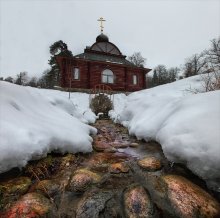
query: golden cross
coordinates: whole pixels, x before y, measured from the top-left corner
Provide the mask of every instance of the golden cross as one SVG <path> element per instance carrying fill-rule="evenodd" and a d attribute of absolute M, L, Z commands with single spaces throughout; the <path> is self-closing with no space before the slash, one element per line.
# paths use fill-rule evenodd
<path fill-rule="evenodd" d="M 102 33 L 104 28 L 103 23 L 105 21 L 107 20 L 105 20 L 101 17 L 96 21 L 100 21 L 100 23 L 101 33 Z"/>

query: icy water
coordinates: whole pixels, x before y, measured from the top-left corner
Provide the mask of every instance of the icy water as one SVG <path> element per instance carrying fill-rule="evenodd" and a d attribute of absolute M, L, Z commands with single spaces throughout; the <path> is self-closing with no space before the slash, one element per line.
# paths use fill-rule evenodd
<path fill-rule="evenodd" d="M 112 217 L 168 217 L 220 217 L 220 207 L 217 194 L 208 190 L 204 182 L 181 165 L 170 163 L 165 157 L 160 145 L 155 142 L 146 143 L 128 135 L 127 129 L 120 125 L 116 124 L 109 120 L 99 120 L 93 125 L 99 130 L 94 139 L 93 145 L 94 151 L 88 154 L 67 154 L 63 155 L 55 154 L 50 154 L 45 158 L 38 161 L 32 161 L 21 171 L 16 170 L 0 175 L 0 217 L 26 217 L 30 218 L 35 217 L 75 217 L 79 218 Z"/>

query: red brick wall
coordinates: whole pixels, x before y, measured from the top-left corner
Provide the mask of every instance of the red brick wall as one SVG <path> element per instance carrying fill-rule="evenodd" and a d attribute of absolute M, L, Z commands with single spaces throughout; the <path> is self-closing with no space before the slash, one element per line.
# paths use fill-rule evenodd
<path fill-rule="evenodd" d="M 75 60 L 70 63 L 63 63 L 61 70 L 61 87 L 70 87 L 70 77 L 71 79 L 71 88 L 78 88 L 89 89 L 93 88 L 96 84 L 101 84 L 101 74 L 104 69 L 109 69 L 113 72 L 115 77 L 114 84 L 106 84 L 114 90 L 121 91 L 135 91 L 140 90 L 145 88 L 145 81 L 144 70 L 137 68 L 129 68 L 124 65 L 120 65 L 108 63 L 92 62 L 81 60 Z M 74 80 L 73 78 L 72 71 L 74 67 L 78 67 L 80 71 L 80 80 Z M 133 85 L 133 74 L 137 75 L 138 79 L 137 85 Z"/>
<path fill-rule="evenodd" d="M 127 81 L 128 86 L 127 87 L 128 91 L 136 91 L 146 88 L 145 81 L 145 75 L 143 70 L 130 68 L 127 72 L 128 82 Z M 133 75 L 137 75 L 137 83 L 135 86 L 133 83 Z"/>

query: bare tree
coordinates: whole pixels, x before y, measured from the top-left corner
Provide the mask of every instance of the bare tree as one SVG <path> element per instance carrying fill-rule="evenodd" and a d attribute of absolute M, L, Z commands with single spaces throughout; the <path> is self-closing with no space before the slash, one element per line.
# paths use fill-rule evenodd
<path fill-rule="evenodd" d="M 38 82 L 38 86 L 40 86 L 42 88 L 48 88 L 52 86 L 51 82 L 52 83 L 50 75 L 50 71 L 51 73 L 50 69 L 46 69 L 42 74 L 43 75 L 39 78 Z"/>
<path fill-rule="evenodd" d="M 206 56 L 208 61 L 207 67 L 209 70 L 209 72 L 219 71 L 220 69 L 220 37 L 217 39 L 215 39 L 211 40 L 211 45 L 210 50 L 209 48 L 206 52 Z"/>
<path fill-rule="evenodd" d="M 220 89 L 220 74 L 217 72 L 210 72 L 212 73 L 208 73 L 204 75 L 200 75 L 202 76 L 202 81 L 205 92 L 213 91 L 218 90 Z"/>
<path fill-rule="evenodd" d="M 167 70 L 165 66 L 163 65 L 157 65 L 159 66 L 155 67 L 153 73 L 154 71 L 153 78 L 154 86 L 165 84 L 170 82 L 169 79 L 168 71 Z"/>
<path fill-rule="evenodd" d="M 180 71 L 180 69 L 176 67 L 171 67 L 173 68 L 170 68 L 166 71 L 168 71 L 169 82 L 173 82 L 176 81 L 178 74 Z"/>
<path fill-rule="evenodd" d="M 28 81 L 28 73 L 26 72 L 19 72 L 21 73 L 17 74 L 17 77 L 15 81 L 15 84 L 22 85 L 26 85 Z"/>
<path fill-rule="evenodd" d="M 211 56 L 211 58 L 212 62 L 219 65 L 220 63 L 220 36 L 218 39 L 214 39 L 210 42 L 212 43 L 209 55 Z"/>
<path fill-rule="evenodd" d="M 14 81 L 14 79 L 10 76 L 6 78 L 3 80 L 11 83 L 15 82 Z"/>
<path fill-rule="evenodd" d="M 128 60 L 135 65 L 139 67 L 144 67 L 144 66 L 146 63 L 146 59 L 142 57 L 141 53 L 139 52 L 135 52 L 132 56 L 128 56 Z"/>
<path fill-rule="evenodd" d="M 211 47 L 207 50 L 205 52 L 205 57 L 206 55 L 205 61 L 206 59 L 205 69 L 203 70 L 206 75 L 200 75 L 202 76 L 203 86 L 206 92 L 210 91 L 219 90 L 220 88 L 220 37 L 217 39 L 215 39 L 211 40 Z"/>
<path fill-rule="evenodd" d="M 38 81 L 37 77 L 32 77 L 28 83 L 26 84 L 29 86 L 33 87 L 37 87 L 38 83 Z"/>
<path fill-rule="evenodd" d="M 207 58 L 206 60 L 205 52 L 203 52 L 199 54 L 195 54 L 191 57 L 187 59 L 184 65 L 184 73 L 185 77 L 188 77 L 196 75 L 203 73 L 205 73 L 205 70 L 204 70 L 207 63 Z"/>

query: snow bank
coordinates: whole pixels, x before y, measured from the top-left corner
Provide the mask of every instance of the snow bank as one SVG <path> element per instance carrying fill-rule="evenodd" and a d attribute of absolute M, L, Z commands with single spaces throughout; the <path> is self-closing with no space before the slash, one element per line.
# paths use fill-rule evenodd
<path fill-rule="evenodd" d="M 53 150 L 57 150 L 61 152 L 89 152 L 93 149 L 91 145 L 92 139 L 89 134 L 96 134 L 96 129 L 82 122 L 88 122 L 95 121 L 95 115 L 87 108 L 88 100 L 88 95 L 77 93 L 74 98 L 72 95 L 72 103 L 68 98 L 68 93 L 50 90 L 44 90 L 28 87 L 19 86 L 5 82 L 0 82 L 0 167 L 0 172 L 3 172 L 13 167 L 21 167 L 25 165 L 27 161 L 34 158 L 38 158 Z M 75 105 L 81 103 L 81 108 Z"/>
<path fill-rule="evenodd" d="M 67 92 L 54 90 L 42 89 L 37 89 L 39 93 L 40 93 L 46 97 L 51 103 L 52 104 L 58 107 L 59 107 L 80 120 L 85 123 L 94 123 L 97 119 L 96 115 L 92 112 L 89 106 L 89 94 L 77 92 L 72 92 L 70 95 L 70 100 L 69 97 L 69 93 Z"/>
<path fill-rule="evenodd" d="M 125 94 L 114 94 L 113 97 L 113 106 L 114 110 L 109 111 L 109 115 L 111 119 L 112 118 L 115 122 L 118 122 L 120 119 L 120 115 L 121 113 L 124 109 L 127 97 Z"/>
<path fill-rule="evenodd" d="M 116 117 L 120 117 L 120 122 L 124 125 L 128 127 L 130 134 L 136 135 L 138 139 L 155 140 L 161 144 L 165 155 L 171 161 L 186 164 L 189 169 L 207 181 L 211 183 L 218 181 L 216 186 L 220 187 L 220 100 L 220 91 L 216 91 L 205 93 L 191 94 L 193 93 L 185 90 L 190 89 L 203 91 L 202 79 L 199 75 L 191 78 L 181 80 L 176 82 L 137 92 L 130 94 L 124 102 L 125 106 L 123 110 L 111 112 L 112 119 L 116 119 Z"/>

